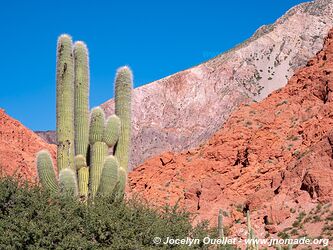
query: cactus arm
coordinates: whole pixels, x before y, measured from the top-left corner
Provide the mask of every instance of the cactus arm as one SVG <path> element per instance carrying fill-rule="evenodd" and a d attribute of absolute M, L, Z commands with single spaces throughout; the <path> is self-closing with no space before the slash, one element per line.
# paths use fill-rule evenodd
<path fill-rule="evenodd" d="M 42 150 L 37 153 L 37 172 L 39 180 L 39 181 L 44 188 L 54 193 L 59 191 L 58 190 L 58 186 L 54 169 L 53 163 L 50 155 L 48 151 L 46 150 Z"/>
<path fill-rule="evenodd" d="M 112 147 L 116 144 L 118 140 L 120 135 L 121 123 L 121 122 L 118 116 L 114 115 L 113 115 L 108 118 L 104 132 L 104 136 L 103 139 L 106 144 L 110 147 Z"/>
<path fill-rule="evenodd" d="M 60 191 L 65 194 L 69 194 L 75 196 L 79 195 L 78 194 L 78 187 L 77 183 L 76 174 L 73 170 L 69 168 L 64 168 L 66 169 L 62 169 L 59 174 L 59 181 Z"/>
<path fill-rule="evenodd" d="M 115 187 L 118 181 L 118 172 L 119 164 L 116 158 L 112 155 L 109 155 L 105 160 L 102 172 L 98 193 L 102 195 L 112 195 Z"/>
<path fill-rule="evenodd" d="M 106 157 L 108 152 L 108 148 L 105 142 L 95 142 L 91 147 L 91 160 L 89 181 L 90 193 L 92 196 L 92 198 L 94 198 L 98 190 L 99 185 L 103 167 L 104 161 Z"/>
<path fill-rule="evenodd" d="M 88 196 L 88 192 L 89 176 L 89 168 L 87 167 L 81 167 L 78 171 L 78 180 L 79 196 L 85 200 L 86 200 Z"/>

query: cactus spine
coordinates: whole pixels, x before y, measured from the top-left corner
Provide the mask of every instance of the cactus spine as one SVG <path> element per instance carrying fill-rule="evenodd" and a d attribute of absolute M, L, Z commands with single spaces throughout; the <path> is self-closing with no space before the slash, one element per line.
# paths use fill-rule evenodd
<path fill-rule="evenodd" d="M 119 165 L 117 160 L 112 154 L 105 159 L 104 166 L 102 172 L 98 193 L 102 194 L 103 195 L 111 195 L 113 192 L 116 185 L 118 181 L 118 171 Z"/>
<path fill-rule="evenodd" d="M 218 237 L 220 238 L 224 238 L 223 220 L 223 216 L 222 209 L 219 210 L 218 221 Z"/>
<path fill-rule="evenodd" d="M 118 69 L 116 76 L 115 85 L 115 114 L 120 118 L 121 122 L 120 136 L 115 149 L 115 155 L 119 162 L 119 166 L 127 172 L 128 171 L 129 157 L 131 138 L 131 94 L 133 83 L 131 70 L 126 66 Z"/>
<path fill-rule="evenodd" d="M 89 67 L 88 50 L 84 42 L 79 41 L 74 44 L 74 66 L 75 71 L 74 84 L 74 111 L 75 139 L 75 155 L 81 155 L 87 157 L 88 152 L 89 138 Z"/>
<path fill-rule="evenodd" d="M 42 150 L 38 152 L 37 157 L 37 171 L 40 183 L 41 183 L 43 187 L 52 192 L 57 192 L 58 190 L 58 186 L 57 182 L 53 164 L 51 157 L 48 151 L 46 150 Z"/>
<path fill-rule="evenodd" d="M 57 98 L 56 113 L 57 127 L 56 131 L 57 135 L 57 166 L 59 171 L 65 168 L 74 168 L 74 121 L 73 123 L 74 115 L 74 105 L 73 100 L 74 84 L 73 86 L 74 78 L 73 56 L 72 49 L 72 40 L 70 36 L 66 35 L 59 36 L 57 47 L 57 68 L 56 66 Z"/>

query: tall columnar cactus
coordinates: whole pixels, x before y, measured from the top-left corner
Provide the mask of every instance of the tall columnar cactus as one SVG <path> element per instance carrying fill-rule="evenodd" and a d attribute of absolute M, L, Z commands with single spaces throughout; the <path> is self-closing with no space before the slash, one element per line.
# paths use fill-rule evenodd
<path fill-rule="evenodd" d="M 59 173 L 59 186 L 62 193 L 65 193 L 70 195 L 77 196 L 78 194 L 78 187 L 77 183 L 76 174 L 73 170 L 69 168 L 64 168 L 66 169 L 62 169 Z"/>
<path fill-rule="evenodd" d="M 118 181 L 118 176 L 119 164 L 116 158 L 112 155 L 110 155 L 105 159 L 104 166 L 102 172 L 98 193 L 102 195 L 111 195 L 113 192 Z"/>
<path fill-rule="evenodd" d="M 56 179 L 56 175 L 54 169 L 53 163 L 50 155 L 48 151 L 46 150 L 42 150 L 38 152 L 37 157 L 37 171 L 40 183 L 42 184 L 44 188 L 52 192 L 57 192 L 58 190 L 58 184 Z"/>
<path fill-rule="evenodd" d="M 120 136 L 115 149 L 115 155 L 119 162 L 119 166 L 127 172 L 128 168 L 130 154 L 131 132 L 131 93 L 133 84 L 132 73 L 130 69 L 126 66 L 118 69 L 116 76 L 115 85 L 115 114 L 120 118 L 121 122 Z"/>
<path fill-rule="evenodd" d="M 224 238 L 223 220 L 223 216 L 222 209 L 219 210 L 218 221 L 218 237 L 220 238 Z"/>
<path fill-rule="evenodd" d="M 57 98 L 56 112 L 57 130 L 56 128 L 57 138 L 57 166 L 59 171 L 65 168 L 70 168 L 74 169 L 74 104 L 73 100 L 74 88 L 74 73 L 72 43 L 71 37 L 67 35 L 63 35 L 59 37 L 57 47 L 57 54 L 56 79 L 57 91 L 56 100 Z"/>
<path fill-rule="evenodd" d="M 74 81 L 74 108 L 75 142 L 75 155 L 81 155 L 87 157 L 88 153 L 89 137 L 89 68 L 88 49 L 84 42 L 79 41 L 74 43 L 74 70 L 75 74 Z"/>

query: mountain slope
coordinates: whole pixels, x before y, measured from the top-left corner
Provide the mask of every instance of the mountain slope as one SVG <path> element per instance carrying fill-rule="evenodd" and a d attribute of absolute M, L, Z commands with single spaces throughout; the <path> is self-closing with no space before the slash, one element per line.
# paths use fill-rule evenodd
<path fill-rule="evenodd" d="M 241 104 L 251 99 L 261 100 L 273 91 L 285 85 L 289 77 L 293 74 L 294 70 L 302 66 L 322 48 L 323 40 L 327 35 L 328 31 L 333 25 L 333 2 L 326 0 L 318 0 L 313 2 L 301 4 L 293 8 L 272 25 L 262 27 L 247 41 L 228 52 L 197 66 L 135 89 L 133 93 L 133 132 L 131 166 L 136 166 L 148 158 L 164 151 L 180 151 L 194 147 L 210 138 L 223 124 L 233 110 Z M 109 116 L 114 112 L 114 103 L 112 99 L 101 105 Z"/>
<path fill-rule="evenodd" d="M 44 141 L 32 131 L 25 127 L 18 121 L 7 115 L 3 109 L 0 109 L 0 170 L 3 175 L 12 175 L 14 174 L 30 181 L 35 181 L 36 175 L 36 167 L 35 160 L 37 152 L 42 149 L 48 149 L 55 160 L 56 152 L 56 145 L 50 145 Z"/>
<path fill-rule="evenodd" d="M 306 67 L 298 70 L 285 87 L 275 91 L 268 97 L 259 103 L 244 104 L 232 114 L 223 127 L 206 143 L 195 149 L 178 153 L 166 153 L 150 159 L 129 174 L 129 194 L 139 194 L 156 204 L 174 203 L 180 198 L 180 204 L 199 215 L 199 219 L 215 220 L 219 209 L 222 208 L 229 213 L 228 222 L 237 226 L 236 222 L 243 218 L 242 212 L 251 209 L 254 221 L 263 228 L 266 223 L 266 230 L 271 230 L 274 226 L 283 228 L 291 225 L 300 211 L 309 211 L 319 202 L 333 202 L 333 33 L 333 29 L 326 40 L 323 50 L 307 63 Z"/>

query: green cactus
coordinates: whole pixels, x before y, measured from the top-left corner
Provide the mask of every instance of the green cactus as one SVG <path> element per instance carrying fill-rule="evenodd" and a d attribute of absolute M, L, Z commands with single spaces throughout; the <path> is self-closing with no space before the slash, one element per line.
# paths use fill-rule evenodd
<path fill-rule="evenodd" d="M 105 160 L 104 165 L 102 172 L 98 193 L 102 195 L 111 195 L 113 192 L 116 185 L 118 181 L 118 174 L 119 164 L 117 160 L 113 155 L 109 155 Z"/>
<path fill-rule="evenodd" d="M 92 196 L 92 198 L 94 198 L 98 190 L 99 185 L 103 167 L 104 161 L 108 153 L 108 148 L 106 144 L 106 143 L 97 141 L 91 147 L 91 151 L 90 155 L 91 157 L 91 161 L 89 181 L 90 193 Z"/>
<path fill-rule="evenodd" d="M 54 193 L 59 191 L 58 190 L 58 186 L 54 169 L 53 163 L 50 155 L 48 151 L 46 150 L 42 150 L 37 153 L 37 171 L 39 179 L 39 181 L 44 188 Z"/>
<path fill-rule="evenodd" d="M 74 69 L 75 73 L 74 82 L 74 114 L 75 136 L 75 154 L 78 155 L 80 154 L 87 157 L 88 153 L 89 137 L 89 65 L 88 50 L 86 44 L 80 41 L 74 43 Z"/>
<path fill-rule="evenodd" d="M 224 238 L 223 220 L 223 216 L 222 209 L 219 210 L 218 221 L 218 237 L 220 238 Z"/>
<path fill-rule="evenodd" d="M 64 168 L 66 169 L 62 169 L 59 174 L 59 184 L 60 190 L 62 193 L 69 194 L 75 196 L 79 195 L 78 194 L 78 187 L 77 183 L 76 176 L 75 172 L 72 169 L 68 168 Z"/>
<path fill-rule="evenodd" d="M 118 193 L 118 197 L 121 198 L 124 196 L 126 186 L 127 178 L 127 171 L 122 168 L 119 167 L 118 174 L 118 184 L 117 188 Z"/>
<path fill-rule="evenodd" d="M 105 125 L 105 113 L 99 106 L 91 111 L 89 125 L 89 62 L 87 46 L 82 42 L 77 42 L 73 45 L 71 37 L 67 35 L 61 35 L 58 40 L 57 47 L 57 75 L 56 79 L 57 91 L 57 139 L 58 143 L 57 152 L 57 165 L 59 173 L 59 185 L 58 185 L 50 156 L 45 152 L 37 155 L 37 166 L 39 178 L 42 185 L 53 191 L 58 190 L 75 195 L 80 194 L 81 197 L 88 197 L 89 191 L 93 199 L 99 189 L 101 193 L 110 193 L 117 186 L 121 195 L 123 196 L 126 183 L 129 157 L 131 128 L 131 105 L 132 73 L 128 67 L 122 67 L 117 72 L 115 87 L 115 105 L 116 115 L 111 116 Z M 108 147 L 114 147 L 115 156 L 109 156 L 105 162 L 104 172 L 103 165 L 108 152 Z M 102 185 L 99 184 L 102 178 Z"/>
<path fill-rule="evenodd" d="M 117 143 L 115 151 L 115 155 L 119 162 L 119 166 L 127 172 L 128 168 L 130 154 L 131 132 L 131 94 L 133 83 L 131 70 L 126 66 L 118 69 L 117 71 L 115 83 L 115 114 L 120 118 L 121 122 L 121 131 L 119 139 Z"/>
<path fill-rule="evenodd" d="M 80 197 L 84 197 L 85 199 L 88 197 L 88 193 L 89 177 L 89 168 L 87 167 L 81 167 L 78 171 L 78 183 L 79 195 Z"/>
<path fill-rule="evenodd" d="M 90 145 L 92 145 L 96 142 L 100 142 L 104 139 L 103 138 L 105 123 L 105 116 L 104 111 L 99 107 L 97 107 L 91 110 L 90 124 L 89 139 Z"/>
<path fill-rule="evenodd" d="M 82 155 L 78 155 L 74 157 L 75 161 L 74 159 L 75 164 L 75 168 L 77 171 L 81 169 L 83 167 L 87 167 L 86 158 Z"/>
<path fill-rule="evenodd" d="M 110 147 L 112 147 L 115 145 L 119 138 L 121 126 L 121 122 L 119 117 L 115 115 L 113 115 L 108 118 L 104 132 L 104 137 L 103 139 L 106 144 Z"/>
<path fill-rule="evenodd" d="M 72 40 L 70 36 L 66 35 L 61 35 L 58 40 L 57 49 L 57 70 L 56 77 L 57 93 L 56 110 L 57 130 L 56 128 L 57 136 L 57 166 L 59 171 L 65 168 L 74 168 L 74 105 L 73 101 L 74 85 L 74 74 L 72 44 Z"/>
<path fill-rule="evenodd" d="M 252 239 L 253 240 L 257 239 L 256 238 L 253 230 L 251 226 L 250 216 L 250 212 L 251 211 L 247 210 L 247 215 L 246 213 L 247 221 L 248 236 L 248 240 Z M 251 242 L 253 243 L 249 243 L 246 247 L 246 250 L 258 250 L 259 248 L 258 244 L 254 243 L 256 242 Z"/>

